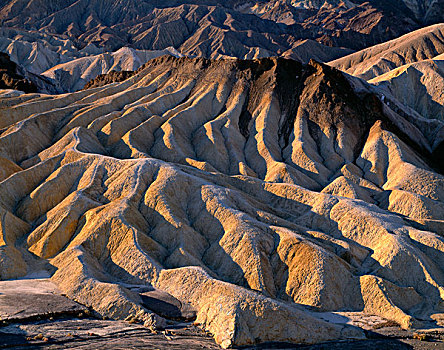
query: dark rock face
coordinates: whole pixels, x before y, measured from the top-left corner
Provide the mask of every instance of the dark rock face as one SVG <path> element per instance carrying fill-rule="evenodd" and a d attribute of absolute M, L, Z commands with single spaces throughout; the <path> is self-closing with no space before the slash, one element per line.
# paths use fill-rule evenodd
<path fill-rule="evenodd" d="M 131 71 L 121 71 L 119 72 L 114 70 L 106 74 L 102 74 L 93 79 L 86 84 L 83 89 L 84 90 L 96 87 L 100 87 L 111 83 L 120 82 L 125 80 L 129 78 L 135 74 L 135 72 Z"/>
<path fill-rule="evenodd" d="M 10 60 L 8 55 L 4 53 L 0 53 L 0 89 L 11 89 L 23 91 L 29 93 L 37 92 L 37 87 L 30 81 L 26 79 L 18 73 L 16 64 Z"/>
<path fill-rule="evenodd" d="M 182 321 L 191 321 L 196 319 L 196 311 L 191 308 L 191 306 L 182 303 L 171 295 L 163 291 L 159 290 L 154 290 L 152 291 L 144 292 L 139 294 L 142 301 L 142 305 L 159 315 L 167 319 Z"/>

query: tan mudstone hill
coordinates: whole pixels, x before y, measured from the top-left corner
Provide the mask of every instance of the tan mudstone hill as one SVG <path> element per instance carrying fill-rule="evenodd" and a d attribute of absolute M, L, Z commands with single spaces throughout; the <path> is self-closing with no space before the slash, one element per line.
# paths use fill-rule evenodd
<path fill-rule="evenodd" d="M 432 59 L 412 63 L 402 66 L 382 75 L 368 81 L 380 87 L 385 94 L 391 94 L 398 100 L 404 104 L 414 109 L 425 117 L 444 120 L 444 53 Z"/>
<path fill-rule="evenodd" d="M 382 99 L 370 85 L 313 61 L 306 65 L 283 59 L 240 60 L 230 59 L 217 61 L 164 56 L 150 61 L 127 80 L 64 95 L 13 94 L 0 100 L 0 161 L 2 180 L 0 184 L 0 279 L 18 278 L 42 268 L 54 271 L 52 279 L 67 296 L 107 317 L 118 319 L 133 317 L 151 327 L 164 321 L 144 307 L 141 297 L 131 286 L 152 286 L 168 293 L 197 310 L 197 321 L 213 334 L 216 341 L 224 347 L 268 341 L 311 343 L 364 336 L 360 329 L 322 321 L 315 311 L 364 311 L 399 323 L 404 328 L 415 327 L 444 313 L 444 178 L 441 174 L 444 124 L 436 120 L 427 120 L 403 105 Z"/>
<path fill-rule="evenodd" d="M 368 80 L 376 77 L 400 67 L 404 65 L 428 59 L 432 59 L 439 55 L 444 53 L 444 22 L 417 30 L 395 39 L 373 46 L 330 62 L 330 65 L 344 71 L 349 74 Z"/>

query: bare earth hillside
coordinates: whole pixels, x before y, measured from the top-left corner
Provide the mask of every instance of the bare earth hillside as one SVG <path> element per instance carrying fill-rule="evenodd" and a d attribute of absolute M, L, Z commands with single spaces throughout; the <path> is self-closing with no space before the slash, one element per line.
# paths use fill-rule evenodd
<path fill-rule="evenodd" d="M 368 80 L 376 77 L 404 65 L 428 59 L 432 59 L 437 56 L 444 53 L 444 24 L 439 24 L 414 31 L 399 38 L 371 47 L 328 63 L 332 66 L 344 71 L 349 74 Z"/>
<path fill-rule="evenodd" d="M 294 48 L 294 43 L 300 40 L 311 39 L 328 46 L 341 47 L 357 50 L 389 40 L 426 25 L 439 22 L 442 18 L 441 7 L 442 0 L 433 0 L 433 5 L 424 6 L 421 0 L 402 0 L 308 1 L 272 0 L 265 1 L 213 0 L 74 0 L 63 1 L 20 0 L 0 1 L 0 19 L 5 27 L 61 35 L 81 48 L 87 45 L 96 45 L 108 51 L 115 51 L 124 46 L 147 50 L 161 50 L 171 46 L 183 54 L 215 58 L 223 56 L 232 56 L 240 58 L 255 58 L 279 54 Z M 340 57 L 331 55 L 330 60 Z"/>
<path fill-rule="evenodd" d="M 257 60 L 182 58 L 163 56 L 150 61 L 127 80 L 64 95 L 25 94 L 0 99 L 0 167 L 4 169 L 0 186 L 0 279 L 10 279 L 46 270 L 64 294 L 103 316 L 121 320 L 129 317 L 148 326 L 162 326 L 164 319 L 143 306 L 143 288 L 155 287 L 196 310 L 198 322 L 213 335 L 217 343 L 224 347 L 272 341 L 311 343 L 342 339 L 362 339 L 366 335 L 357 327 L 325 321 L 318 312 L 361 311 L 391 320 L 406 328 L 443 325 L 444 300 L 444 179 L 443 174 L 444 122 L 424 118 L 396 101 L 383 99 L 377 88 L 312 60 L 307 66 L 292 60 L 269 58 Z"/>
<path fill-rule="evenodd" d="M 430 60 L 426 60 L 402 66 L 389 72 L 368 81 L 376 85 L 385 90 L 387 94 L 391 94 L 404 104 L 411 107 L 417 111 L 422 115 L 429 118 L 436 118 L 444 121 L 444 54 Z"/>
<path fill-rule="evenodd" d="M 82 89 L 88 81 L 95 78 L 99 75 L 108 73 L 112 71 L 133 71 L 138 69 L 149 60 L 167 54 L 177 56 L 182 56 L 173 48 L 168 48 L 164 50 L 153 51 L 143 50 L 136 50 L 126 47 L 124 47 L 113 53 L 104 53 L 96 55 L 92 55 L 72 60 L 66 63 L 53 66 L 41 74 L 41 76 L 48 78 L 56 87 L 59 92 L 73 92 Z"/>
<path fill-rule="evenodd" d="M 392 41 L 368 48 L 337 60 L 330 62 L 329 64 L 350 74 L 362 78 L 379 87 L 381 94 L 394 98 L 413 109 L 426 118 L 443 120 L 444 116 L 444 24 L 438 24 L 415 31 Z"/>

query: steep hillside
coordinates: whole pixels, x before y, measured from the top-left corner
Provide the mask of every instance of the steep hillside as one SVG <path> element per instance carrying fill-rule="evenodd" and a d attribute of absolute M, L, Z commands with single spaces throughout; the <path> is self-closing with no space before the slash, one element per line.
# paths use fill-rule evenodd
<path fill-rule="evenodd" d="M 49 79 L 57 88 L 59 92 L 71 92 L 80 90 L 84 87 L 86 83 L 100 75 L 108 73 L 112 71 L 133 71 L 138 69 L 149 60 L 166 54 L 178 56 L 182 56 L 176 50 L 172 48 L 157 51 L 137 50 L 125 47 L 113 53 L 105 53 L 76 59 L 63 64 L 57 65 L 45 71 L 41 75 Z"/>
<path fill-rule="evenodd" d="M 145 286 L 157 287 L 197 310 L 197 323 L 202 324 L 223 347 L 273 341 L 308 343 L 365 336 L 358 328 L 322 321 L 316 311 L 353 310 L 379 315 L 406 328 L 439 322 L 444 312 L 444 249 L 443 228 L 444 195 L 443 158 L 444 123 L 425 119 L 395 101 L 385 101 L 372 86 L 313 61 L 306 65 L 285 59 L 237 60 L 210 60 L 164 56 L 152 60 L 126 81 L 59 96 L 25 95 L 0 99 L 0 165 L 9 171 L 0 185 L 1 224 L 0 229 L 0 271 L 2 279 L 19 277 L 42 268 L 56 268 L 52 279 L 66 295 L 108 317 L 124 320 L 129 315 L 148 326 L 162 323 L 162 319 L 143 307 L 138 290 Z"/>
<path fill-rule="evenodd" d="M 432 59 L 437 56 L 444 53 L 444 24 L 437 24 L 412 32 L 394 40 L 371 47 L 336 60 L 329 63 L 330 65 L 355 76 L 368 80 L 397 68 L 406 64 L 413 63 L 427 59 Z"/>
<path fill-rule="evenodd" d="M 426 60 L 402 66 L 382 75 L 368 81 L 380 87 L 385 92 L 394 96 L 397 100 L 419 112 L 422 115 L 428 118 L 436 118 L 444 121 L 444 53 L 431 60 Z"/>
<path fill-rule="evenodd" d="M 21 75 L 16 64 L 12 62 L 7 54 L 0 53 L 0 89 L 8 89 L 17 90 L 25 92 L 37 92 L 37 87 L 33 83 Z"/>

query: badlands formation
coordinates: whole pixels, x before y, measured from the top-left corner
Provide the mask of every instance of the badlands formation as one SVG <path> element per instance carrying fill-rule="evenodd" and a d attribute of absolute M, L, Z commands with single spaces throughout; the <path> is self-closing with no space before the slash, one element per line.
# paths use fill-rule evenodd
<path fill-rule="evenodd" d="M 181 54 L 214 58 L 230 56 L 247 59 L 278 55 L 295 51 L 297 56 L 301 49 L 297 43 L 302 39 L 310 39 L 320 43 L 326 54 L 331 46 L 335 48 L 330 55 L 330 60 L 340 57 L 339 47 L 357 50 L 392 39 L 421 27 L 443 21 L 443 0 L 344 0 L 306 0 L 302 1 L 284 0 L 251 1 L 235 0 L 77 0 L 55 1 L 31 0 L 11 0 L 0 2 L 0 21 L 4 27 L 60 36 L 75 43 L 77 47 L 101 48 L 107 51 L 115 51 L 124 46 L 145 50 L 161 50 L 174 46 Z"/>
<path fill-rule="evenodd" d="M 442 23 L 418 30 L 396 39 L 352 54 L 331 62 L 329 64 L 347 73 L 366 80 L 379 87 L 381 94 L 395 98 L 406 106 L 410 107 L 426 118 L 444 120 L 444 24 Z"/>
<path fill-rule="evenodd" d="M 112 71 L 132 71 L 136 70 L 150 59 L 167 54 L 175 56 L 183 56 L 171 47 L 161 50 L 137 50 L 125 46 L 114 52 L 104 52 L 93 44 L 87 46 L 80 50 L 68 39 L 42 33 L 10 28 L 0 28 L 0 52 L 8 55 L 10 60 L 16 64 L 18 73 L 34 84 L 39 92 L 50 93 L 60 93 L 77 91 L 83 88 L 85 84 L 99 75 L 108 73 Z M 325 56 L 324 61 L 328 60 L 329 56 Z"/>
<path fill-rule="evenodd" d="M 145 308 L 140 290 L 150 286 L 166 292 L 197 311 L 197 323 L 213 334 L 216 342 L 224 348 L 270 341 L 313 343 L 343 339 L 362 339 L 365 335 L 359 328 L 323 321 L 317 312 L 360 311 L 394 321 L 403 328 L 420 327 L 434 322 L 442 326 L 444 315 L 444 158 L 444 122 L 426 118 L 389 96 L 382 96 L 380 88 L 315 61 L 305 64 L 277 57 L 255 60 L 191 58 L 164 56 L 149 61 L 127 80 L 104 85 L 93 81 L 86 90 L 60 95 L 9 93 L 0 99 L 0 211 L 0 279 L 15 279 L 44 270 L 68 297 L 94 310 L 96 314 L 114 319 L 135 319 L 149 327 L 161 327 L 166 320 Z"/>
<path fill-rule="evenodd" d="M 399 38 L 374 46 L 365 49 L 347 56 L 338 59 L 329 63 L 330 65 L 350 74 L 366 80 L 371 79 L 404 65 L 414 63 L 423 60 L 432 59 L 444 53 L 444 24 L 441 23 L 414 31 Z"/>
<path fill-rule="evenodd" d="M 387 95 L 390 94 L 405 105 L 414 109 L 424 116 L 430 118 L 444 119 L 444 53 L 431 59 L 420 61 L 402 66 L 382 75 L 368 81 L 381 87 Z"/>
<path fill-rule="evenodd" d="M 100 75 L 109 73 L 113 71 L 135 71 L 149 60 L 166 54 L 179 57 L 184 55 L 171 46 L 165 46 L 171 41 L 165 40 L 162 45 L 152 45 L 158 50 L 144 50 L 132 48 L 140 46 L 134 43 L 125 43 L 125 46 L 113 52 L 108 52 L 92 43 L 77 49 L 75 42 L 62 35 L 47 34 L 43 31 L 39 31 L 0 27 L 0 52 L 7 54 L 10 60 L 17 65 L 17 73 L 34 84 L 39 92 L 53 94 L 77 91 L 83 89 L 86 83 Z M 194 49 L 179 47 L 180 51 L 192 56 L 209 56 L 218 58 L 238 56 L 247 58 L 266 57 L 280 53 L 285 57 L 308 63 L 311 58 L 321 62 L 327 62 L 333 59 L 350 54 L 353 50 L 340 47 L 328 47 L 311 39 L 297 39 L 291 36 L 288 43 L 283 43 L 271 48 L 267 37 L 251 41 L 251 47 L 246 51 L 232 41 L 227 44 L 214 44 L 210 46 L 221 46 L 220 50 Z M 223 35 L 208 34 L 204 37 L 200 35 L 196 38 L 190 39 L 192 47 L 196 46 L 201 47 L 209 40 L 226 40 Z M 237 28 L 230 28 L 230 35 L 239 36 L 244 34 L 235 34 Z M 260 30 L 264 31 L 268 28 L 263 25 Z M 267 42 L 268 50 L 262 47 Z M 241 36 L 238 40 L 245 41 Z M 0 69 L 4 68 L 3 62 Z"/>

